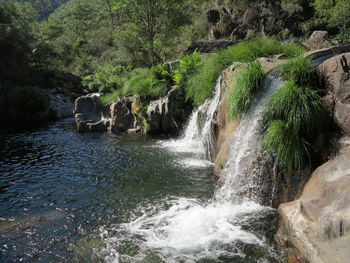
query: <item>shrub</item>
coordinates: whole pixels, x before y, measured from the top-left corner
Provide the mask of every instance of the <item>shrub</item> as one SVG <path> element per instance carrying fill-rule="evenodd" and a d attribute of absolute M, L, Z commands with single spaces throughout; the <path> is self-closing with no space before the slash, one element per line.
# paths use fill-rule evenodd
<path fill-rule="evenodd" d="M 127 79 L 129 74 L 129 70 L 125 67 L 121 65 L 113 66 L 109 65 L 104 67 L 100 67 L 94 75 L 90 75 L 83 77 L 83 85 L 87 85 L 90 92 L 94 92 L 107 93 L 117 89 L 121 89 L 124 83 Z"/>
<path fill-rule="evenodd" d="M 146 98 L 156 98 L 160 97 L 165 96 L 169 89 L 173 84 L 173 80 L 171 75 L 165 68 L 165 66 L 153 66 L 150 70 L 146 71 L 137 76 L 135 76 L 129 80 L 124 88 L 124 95 L 131 94 L 137 94 Z"/>
<path fill-rule="evenodd" d="M 233 117 L 237 116 L 239 114 L 246 112 L 249 108 L 252 100 L 255 94 L 263 84 L 264 79 L 265 81 L 266 74 L 261 66 L 257 61 L 252 63 L 248 64 L 247 68 L 238 75 L 237 80 L 235 87 L 230 96 L 230 112 Z"/>
<path fill-rule="evenodd" d="M 303 56 L 299 56 L 295 58 L 290 60 L 284 64 L 279 67 L 278 72 L 279 76 L 283 78 L 284 80 L 288 80 L 290 77 L 294 77 L 297 83 L 301 85 L 307 85 L 310 81 L 311 77 L 310 76 L 310 72 L 313 68 L 314 67 L 314 63 L 311 58 L 304 58 Z"/>
<path fill-rule="evenodd" d="M 202 60 L 199 52 L 194 52 L 191 56 L 187 55 L 180 59 L 179 65 L 178 66 L 175 71 L 175 73 L 173 77 L 174 81 L 178 86 L 182 87 L 186 85 L 188 80 L 198 69 L 202 64 Z"/>
<path fill-rule="evenodd" d="M 288 170 L 301 170 L 305 165 L 308 159 L 311 144 L 322 128 L 324 128 L 326 123 L 325 114 L 320 97 L 317 92 L 308 87 L 301 87 L 297 86 L 295 81 L 292 77 L 282 88 L 273 95 L 268 105 L 266 113 L 266 118 L 268 122 L 267 127 L 267 131 L 262 145 L 269 151 L 276 154 L 278 159 L 282 162 Z"/>
<path fill-rule="evenodd" d="M 18 110 L 24 113 L 34 114 L 42 112 L 48 111 L 49 107 L 49 101 L 46 95 L 36 87 L 20 87 L 22 88 L 17 88 L 11 93 L 9 98 L 10 106 L 13 106 Z"/>

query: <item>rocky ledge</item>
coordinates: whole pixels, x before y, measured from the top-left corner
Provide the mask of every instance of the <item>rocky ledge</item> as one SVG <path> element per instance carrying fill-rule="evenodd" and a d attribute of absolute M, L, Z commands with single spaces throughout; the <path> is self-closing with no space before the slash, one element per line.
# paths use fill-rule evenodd
<path fill-rule="evenodd" d="M 150 134 L 175 134 L 179 132 L 192 109 L 185 101 L 185 97 L 177 88 L 172 88 L 167 95 L 157 100 L 150 101 L 138 96 L 130 96 L 122 97 L 106 105 L 102 105 L 101 99 L 99 94 L 91 94 L 84 96 L 78 98 L 75 102 L 74 118 L 79 132 L 110 131 L 116 133 L 120 132 L 135 133 L 143 132 Z"/>

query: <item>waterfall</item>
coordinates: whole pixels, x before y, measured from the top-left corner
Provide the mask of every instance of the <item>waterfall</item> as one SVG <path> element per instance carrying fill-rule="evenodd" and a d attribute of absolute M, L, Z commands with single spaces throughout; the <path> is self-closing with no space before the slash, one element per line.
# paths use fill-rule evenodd
<path fill-rule="evenodd" d="M 140 207 L 138 213 L 143 215 L 130 222 L 118 227 L 122 229 L 121 235 L 129 234 L 142 237 L 144 250 L 153 249 L 159 252 L 169 262 L 196 262 L 202 258 L 218 259 L 222 254 L 226 257 L 246 257 L 245 245 L 254 246 L 264 250 L 265 256 L 260 262 L 282 262 L 280 256 L 266 240 L 264 234 L 259 234 L 259 226 L 254 228 L 263 217 L 273 213 L 274 209 L 263 205 L 259 201 L 263 168 L 261 164 L 264 159 L 264 154 L 261 148 L 263 118 L 268 98 L 282 85 L 282 81 L 268 75 L 263 89 L 252 102 L 250 110 L 242 115 L 240 124 L 234 136 L 226 164 L 213 197 L 205 202 L 196 199 L 180 198 L 165 201 L 167 206 Z M 193 112 L 182 138 L 162 143 L 161 146 L 183 154 L 191 152 L 198 158 L 204 161 L 205 153 L 211 146 L 210 126 L 219 102 L 221 77 L 216 84 L 214 97 Z M 198 130 L 199 113 L 205 110 L 205 121 L 202 129 Z M 227 246 L 232 246 L 231 250 L 227 250 Z M 116 239 L 113 237 L 111 242 Z"/>
<path fill-rule="evenodd" d="M 209 156 L 213 155 L 212 151 L 213 147 L 212 137 L 210 134 L 211 129 L 210 129 L 213 118 L 215 113 L 216 113 L 221 93 L 221 81 L 222 77 L 220 76 L 217 81 L 215 86 L 213 98 L 206 100 L 205 103 L 198 107 L 191 115 L 188 123 L 181 138 L 176 140 L 171 140 L 164 142 L 160 142 L 163 147 L 167 147 L 178 152 L 195 152 L 199 158 L 203 159 L 205 155 Z"/>
<path fill-rule="evenodd" d="M 268 76 L 265 82 L 263 91 L 253 100 L 251 108 L 247 113 L 242 116 L 240 124 L 234 135 L 233 142 L 230 147 L 230 151 L 225 168 L 222 172 L 219 185 L 220 185 L 215 194 L 215 199 L 218 200 L 232 201 L 236 200 L 238 202 L 244 198 L 259 202 L 261 198 L 260 192 L 262 188 L 262 184 L 264 169 L 263 165 L 266 158 L 261 146 L 263 138 L 262 133 L 263 119 L 268 99 L 276 90 L 282 86 L 282 81 L 272 76 Z"/>

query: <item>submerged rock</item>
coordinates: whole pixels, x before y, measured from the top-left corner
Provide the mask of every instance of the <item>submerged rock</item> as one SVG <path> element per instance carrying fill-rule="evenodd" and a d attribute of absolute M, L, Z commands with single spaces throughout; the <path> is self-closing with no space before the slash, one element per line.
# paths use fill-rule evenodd
<path fill-rule="evenodd" d="M 85 96 L 79 97 L 75 102 L 74 118 L 79 132 L 96 131 L 107 131 L 110 125 L 111 114 L 110 111 L 110 105 L 103 105 L 98 94 L 90 94 Z"/>
<path fill-rule="evenodd" d="M 346 53 L 334 57 L 329 59 L 324 62 L 317 68 L 317 72 L 321 83 L 327 90 L 327 94 L 324 98 L 324 103 L 326 107 L 335 121 L 342 129 L 347 135 L 350 135 L 350 53 Z"/>
<path fill-rule="evenodd" d="M 302 257 L 306 258 L 310 263 L 335 263 L 348 262 L 350 255 L 349 245 L 350 243 L 350 179 L 349 175 L 350 171 L 350 151 L 346 147 L 338 156 L 324 164 L 315 171 L 308 183 L 307 183 L 301 196 L 298 200 L 280 205 L 279 210 L 281 217 L 281 226 L 277 237 L 279 242 L 289 247 L 294 246 Z"/>

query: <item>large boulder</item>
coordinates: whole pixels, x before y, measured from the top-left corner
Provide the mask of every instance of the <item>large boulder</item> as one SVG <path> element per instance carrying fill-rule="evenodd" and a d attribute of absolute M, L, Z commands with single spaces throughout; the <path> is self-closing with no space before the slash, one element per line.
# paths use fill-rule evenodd
<path fill-rule="evenodd" d="M 128 97 L 121 97 L 123 98 L 119 98 L 114 102 L 110 105 L 111 117 L 111 131 L 114 132 L 125 132 L 129 130 L 130 129 L 134 129 L 135 127 L 135 118 L 132 112 L 132 102 L 133 104 L 132 98 Z"/>
<path fill-rule="evenodd" d="M 149 127 L 147 132 L 152 133 L 156 133 L 175 134 L 179 132 L 182 127 L 184 121 L 188 116 L 192 109 L 185 102 L 185 97 L 178 89 L 172 88 L 165 97 L 154 101 L 151 101 L 149 105 L 147 110 L 147 114 L 149 121 Z"/>
<path fill-rule="evenodd" d="M 350 135 L 350 53 L 346 53 L 334 57 L 329 59 L 324 62 L 317 68 L 317 72 L 321 83 L 327 90 L 327 94 L 324 99 L 326 107 L 329 111 L 333 117 L 335 121 L 343 130 L 347 135 Z"/>
<path fill-rule="evenodd" d="M 328 38 L 328 32 L 326 31 L 315 31 L 310 35 L 309 39 L 304 42 L 304 46 L 310 50 L 315 50 L 319 49 L 326 48 L 333 46 L 333 44 Z"/>
<path fill-rule="evenodd" d="M 43 92 L 48 96 L 50 103 L 50 108 L 53 113 L 54 113 L 55 117 L 59 119 L 69 117 L 73 117 L 74 105 L 70 97 L 58 92 L 57 89 L 53 88 L 54 89 L 43 89 Z"/>
<path fill-rule="evenodd" d="M 99 94 L 90 94 L 85 96 L 79 97 L 75 102 L 75 106 L 74 115 L 76 124 L 79 132 L 96 131 L 107 131 L 110 125 L 110 116 L 111 118 L 110 109 L 110 105 L 104 106 L 101 101 Z"/>
<path fill-rule="evenodd" d="M 278 241 L 289 249 L 293 249 L 293 253 L 298 252 L 299 258 L 303 258 L 312 263 L 341 263 L 348 262 L 350 258 L 350 249 L 349 251 L 350 240 L 350 161 L 349 141 L 347 140 L 340 154 L 320 167 L 313 173 L 311 178 L 305 187 L 300 198 L 292 202 L 281 204 L 279 208 L 279 212 L 281 216 L 281 226 L 277 235 Z"/>

